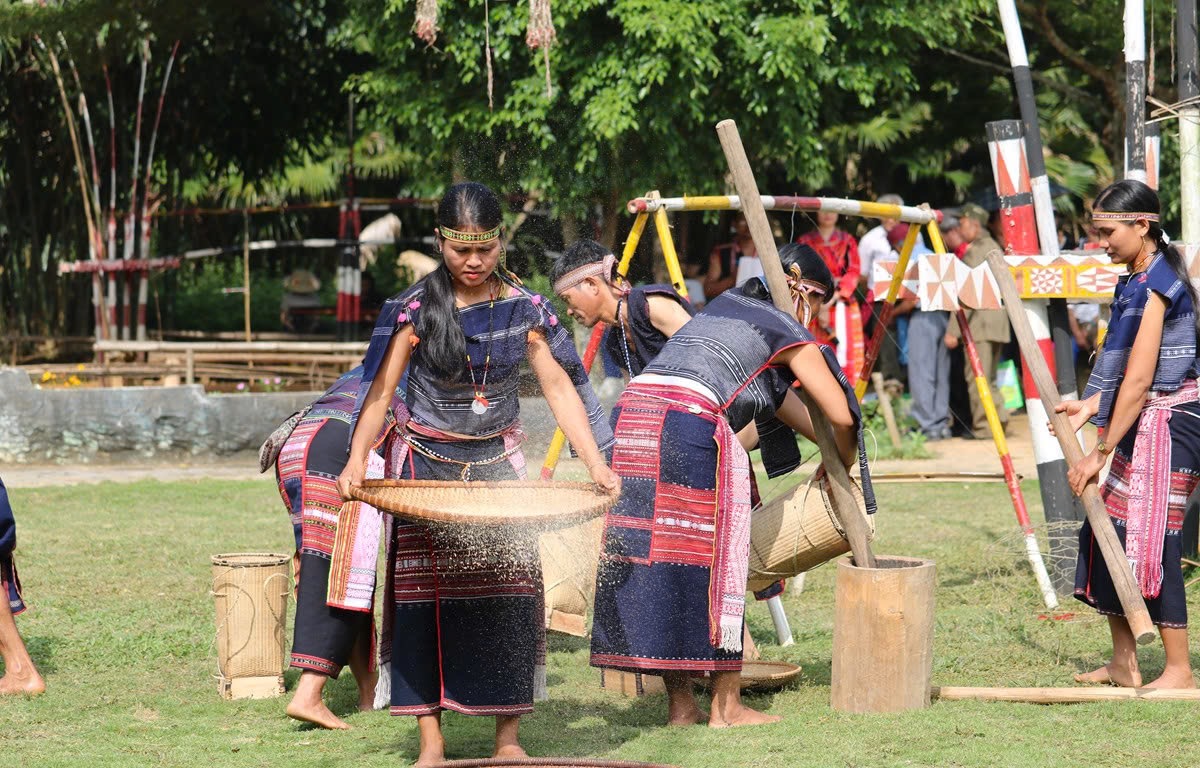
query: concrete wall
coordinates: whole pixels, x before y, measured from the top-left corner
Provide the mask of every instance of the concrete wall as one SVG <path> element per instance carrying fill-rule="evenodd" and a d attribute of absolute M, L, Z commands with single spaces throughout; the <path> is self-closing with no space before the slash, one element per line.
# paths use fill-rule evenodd
<path fill-rule="evenodd" d="M 245 451 L 256 451 L 263 440 L 284 418 L 313 400 L 315 393 L 295 392 L 207 395 L 200 386 L 45 389 L 36 388 L 23 370 L 0 367 L 0 463 L 59 463 L 159 459 L 225 455 Z"/>
<path fill-rule="evenodd" d="M 316 392 L 205 394 L 201 386 L 41 389 L 31 384 L 28 374 L 19 369 L 0 367 L 0 463 L 30 464 L 140 461 L 167 461 L 254 452 L 281 421 L 319 396 Z M 523 448 L 533 477 L 537 475 L 556 424 L 543 397 L 521 397 L 521 417 L 528 438 Z"/>

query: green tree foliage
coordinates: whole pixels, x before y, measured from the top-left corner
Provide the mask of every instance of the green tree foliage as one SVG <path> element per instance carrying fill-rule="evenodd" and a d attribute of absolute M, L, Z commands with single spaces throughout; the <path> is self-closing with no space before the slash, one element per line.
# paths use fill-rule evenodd
<path fill-rule="evenodd" d="M 867 149 L 886 152 L 901 138 L 912 138 L 933 119 L 932 107 L 922 98 L 917 66 L 933 47 L 958 45 L 968 29 L 961 20 L 990 6 L 976 0 L 893 2 L 705 0 L 559 0 L 553 5 L 559 40 L 550 55 L 553 95 L 547 99 L 541 56 L 525 47 L 526 5 L 517 3 L 490 3 L 490 36 L 494 62 L 493 108 L 488 109 L 484 0 L 443 0 L 437 45 L 428 48 L 410 32 L 414 4 L 392 0 L 363 0 L 354 6 L 355 38 L 378 64 L 355 80 L 355 88 L 421 162 L 412 169 L 414 191 L 433 193 L 451 177 L 472 176 L 501 186 L 539 191 L 564 213 L 581 215 L 599 205 L 611 216 L 627 197 L 653 187 L 672 193 L 724 192 L 725 163 L 713 129 L 718 119 L 735 117 L 749 150 L 791 188 L 843 182 L 847 155 Z"/>

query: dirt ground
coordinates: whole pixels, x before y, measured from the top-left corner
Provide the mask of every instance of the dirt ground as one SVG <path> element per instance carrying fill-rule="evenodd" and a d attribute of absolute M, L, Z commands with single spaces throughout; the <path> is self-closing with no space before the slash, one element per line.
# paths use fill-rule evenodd
<path fill-rule="evenodd" d="M 198 479 L 262 480 L 273 483 L 273 474 L 259 474 L 254 453 L 216 459 L 202 459 L 165 463 L 138 463 L 96 464 L 69 466 L 26 464 L 0 464 L 0 476 L 9 487 L 14 488 L 97 483 L 106 481 L 129 482 L 152 478 L 167 482 Z M 874 473 L 881 475 L 897 473 L 1002 472 L 993 441 L 987 440 L 965 440 L 956 438 L 927 444 L 934 458 L 922 460 L 886 460 L 871 463 Z M 1017 472 L 1025 478 L 1036 478 L 1036 468 L 1027 416 L 1013 415 L 1006 440 Z M 886 435 L 868 437 L 868 450 L 872 451 L 872 439 L 887 439 Z"/>

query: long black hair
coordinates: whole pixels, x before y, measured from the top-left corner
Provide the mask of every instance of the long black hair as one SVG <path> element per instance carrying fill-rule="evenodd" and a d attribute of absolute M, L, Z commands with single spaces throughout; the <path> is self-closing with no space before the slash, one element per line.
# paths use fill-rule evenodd
<path fill-rule="evenodd" d="M 1127 179 L 1113 183 L 1099 193 L 1093 203 L 1093 210 L 1109 212 L 1119 212 L 1160 214 L 1160 202 L 1157 192 L 1141 181 Z M 1186 263 L 1180 251 L 1166 240 L 1159 221 L 1149 221 L 1149 235 L 1155 242 L 1156 247 L 1164 256 L 1166 260 L 1188 291 L 1193 305 L 1197 334 L 1200 338 L 1200 298 L 1189 277 Z"/>
<path fill-rule="evenodd" d="M 577 268 L 593 262 L 601 262 L 611 251 L 598 242 L 588 239 L 582 239 L 571 244 L 553 264 L 551 268 L 550 280 L 552 284 Z M 616 264 L 612 274 L 604 276 L 610 282 L 614 281 L 616 274 Z"/>
<path fill-rule="evenodd" d="M 778 254 L 785 274 L 789 272 L 794 264 L 798 267 L 804 279 L 818 283 L 826 290 L 822 303 L 827 303 L 833 299 L 834 295 L 832 274 L 823 259 L 813 248 L 805 244 L 789 243 L 779 249 Z M 764 279 L 756 277 L 747 282 L 743 291 L 751 297 L 770 302 L 771 298 Z"/>
<path fill-rule="evenodd" d="M 425 290 L 416 331 L 421 340 L 420 348 L 423 360 L 433 371 L 445 378 L 456 378 L 462 374 L 466 353 L 465 337 L 455 315 L 456 300 L 452 276 L 444 262 L 424 279 Z M 437 209 L 436 222 L 438 226 L 462 231 L 469 228 L 488 230 L 500 225 L 502 221 L 502 207 L 496 194 L 485 185 L 475 182 L 464 182 L 452 185 L 444 194 Z"/>

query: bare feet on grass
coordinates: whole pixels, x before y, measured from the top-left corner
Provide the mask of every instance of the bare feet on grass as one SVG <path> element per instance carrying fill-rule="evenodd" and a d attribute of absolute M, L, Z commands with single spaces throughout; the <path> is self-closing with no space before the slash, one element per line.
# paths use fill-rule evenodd
<path fill-rule="evenodd" d="M 311 723 L 320 727 L 333 730 L 350 730 L 351 726 L 333 714 L 319 697 L 315 703 L 310 701 L 300 701 L 298 695 L 289 704 L 286 709 L 286 714 L 290 717 L 299 721 Z"/>
<path fill-rule="evenodd" d="M 1173 670 L 1168 668 L 1164 670 L 1161 676 L 1153 681 L 1145 685 L 1146 688 L 1173 689 L 1192 689 L 1196 687 L 1195 681 L 1190 668 L 1185 670 Z"/>
<path fill-rule="evenodd" d="M 493 758 L 524 758 L 528 757 L 527 752 L 518 744 L 507 744 L 503 745 L 497 745 L 492 755 Z"/>
<path fill-rule="evenodd" d="M 691 726 L 704 723 L 709 720 L 709 715 L 693 701 L 687 706 L 677 707 L 673 706 L 669 707 L 667 726 Z"/>
<path fill-rule="evenodd" d="M 708 724 L 710 728 L 723 728 L 769 724 L 779 722 L 782 717 L 759 712 L 746 706 L 742 702 L 740 691 L 740 671 L 721 671 L 710 674 L 713 680 L 713 697 Z"/>
<path fill-rule="evenodd" d="M 662 675 L 668 696 L 668 726 L 691 726 L 706 722 L 709 718 L 708 714 L 701 709 L 696 701 L 693 689 L 693 679 L 688 673 L 668 672 Z"/>
<path fill-rule="evenodd" d="M 1118 665 L 1111 662 L 1097 669 L 1087 673 L 1079 673 L 1074 676 L 1075 682 L 1090 684 L 1106 684 L 1121 687 L 1141 687 L 1141 676 L 1139 670 L 1135 667 L 1131 668 L 1123 665 Z"/>
<path fill-rule="evenodd" d="M 36 669 L 29 667 L 24 674 L 18 674 L 10 669 L 0 680 L 0 696 L 9 695 L 24 695 L 28 696 L 39 695 L 45 692 L 46 688 L 44 681 Z"/>
<path fill-rule="evenodd" d="M 414 768 L 427 768 L 442 763 L 445 759 L 445 742 L 441 732 L 440 713 L 417 716 L 420 743 L 420 752 Z"/>
<path fill-rule="evenodd" d="M 742 705 L 735 707 L 726 707 L 724 711 L 718 712 L 717 707 L 713 706 L 713 712 L 709 719 L 708 724 L 710 728 L 726 728 L 744 726 L 772 724 L 781 721 L 781 716 L 763 713 Z"/>
<path fill-rule="evenodd" d="M 378 679 L 378 673 L 374 672 L 361 682 L 358 683 L 358 709 L 362 712 L 369 712 L 374 710 L 375 696 L 375 692 Z"/>
<path fill-rule="evenodd" d="M 330 711 L 322 699 L 322 692 L 329 678 L 325 675 L 311 670 L 303 670 L 294 694 L 286 709 L 286 714 L 293 719 L 314 724 L 320 727 L 333 730 L 350 730 L 350 726 Z"/>

